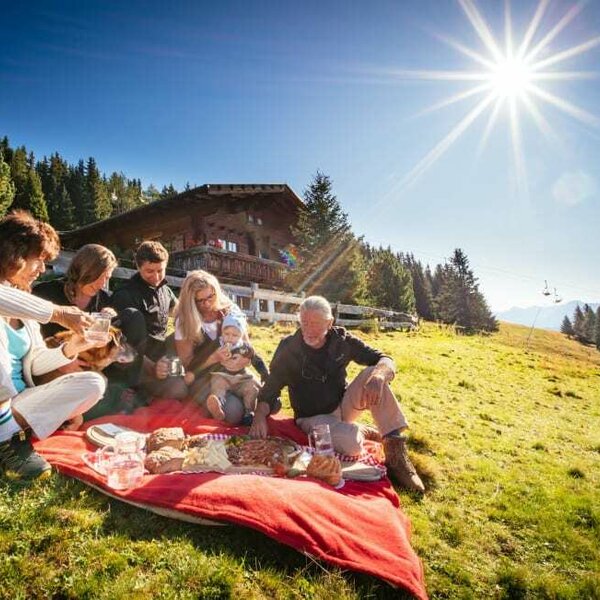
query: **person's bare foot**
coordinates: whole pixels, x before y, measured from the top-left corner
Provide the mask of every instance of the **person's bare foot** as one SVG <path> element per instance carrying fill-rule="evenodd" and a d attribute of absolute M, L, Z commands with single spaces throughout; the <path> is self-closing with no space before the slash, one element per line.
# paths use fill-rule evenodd
<path fill-rule="evenodd" d="M 83 423 L 83 415 L 78 415 L 65 422 L 62 427 L 62 430 L 67 431 L 78 431 Z"/>
<path fill-rule="evenodd" d="M 213 418 L 217 420 L 224 420 L 225 414 L 222 408 L 221 403 L 218 397 L 214 394 L 210 394 L 207 398 L 206 403 L 207 408 Z"/>

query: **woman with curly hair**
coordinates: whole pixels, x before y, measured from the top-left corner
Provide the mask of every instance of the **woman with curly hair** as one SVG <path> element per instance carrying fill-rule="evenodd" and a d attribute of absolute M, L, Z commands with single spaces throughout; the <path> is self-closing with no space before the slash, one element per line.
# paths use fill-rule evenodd
<path fill-rule="evenodd" d="M 30 441 L 31 433 L 43 440 L 66 422 L 70 427 L 78 427 L 81 422 L 81 414 L 93 406 L 104 395 L 105 379 L 97 373 L 87 372 L 66 374 L 45 385 L 35 386 L 32 378 L 71 363 L 83 351 L 99 344 L 87 341 L 83 335 L 77 334 L 59 348 L 48 349 L 44 343 L 38 322 L 28 319 L 0 317 L 0 471 L 3 475 L 16 478 L 31 479 L 49 473 L 51 466 L 33 448 Z M 15 211 L 0 220 L 0 285 L 30 292 L 32 284 L 45 270 L 45 261 L 54 259 L 59 249 L 59 240 L 55 230 L 49 224 L 41 222 L 24 211 Z"/>

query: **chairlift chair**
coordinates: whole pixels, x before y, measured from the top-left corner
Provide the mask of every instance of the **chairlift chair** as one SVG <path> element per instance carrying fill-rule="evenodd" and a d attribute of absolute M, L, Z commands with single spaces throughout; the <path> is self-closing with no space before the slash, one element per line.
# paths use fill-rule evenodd
<path fill-rule="evenodd" d="M 557 294 L 556 288 L 554 288 L 554 303 L 558 303 L 562 302 L 562 298 Z"/>
<path fill-rule="evenodd" d="M 542 292 L 543 295 L 546 296 L 550 296 L 551 294 L 547 282 L 547 280 L 545 280 L 545 286 Z"/>

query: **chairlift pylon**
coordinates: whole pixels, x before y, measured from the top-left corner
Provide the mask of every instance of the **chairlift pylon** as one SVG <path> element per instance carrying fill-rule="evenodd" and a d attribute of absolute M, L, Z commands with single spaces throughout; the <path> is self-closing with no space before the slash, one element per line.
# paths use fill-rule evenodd
<path fill-rule="evenodd" d="M 551 294 L 547 282 L 547 280 L 544 280 L 545 284 L 545 286 L 542 292 L 543 295 L 546 296 L 550 296 Z"/>

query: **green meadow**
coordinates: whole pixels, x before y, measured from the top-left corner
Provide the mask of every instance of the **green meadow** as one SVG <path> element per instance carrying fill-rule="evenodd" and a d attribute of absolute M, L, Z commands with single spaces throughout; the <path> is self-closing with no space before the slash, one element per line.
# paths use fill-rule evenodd
<path fill-rule="evenodd" d="M 412 521 L 412 542 L 423 563 L 430 598 L 600 599 L 600 352 L 573 342 L 556 333 L 535 330 L 528 341 L 528 328 L 503 324 L 499 332 L 489 336 L 460 336 L 450 328 L 426 324 L 418 333 L 380 332 L 358 335 L 395 357 L 399 371 L 392 385 L 411 421 L 411 455 L 429 489 L 423 498 L 398 490 L 403 508 Z M 310 559 L 255 532 L 235 527 L 204 527 L 177 522 L 116 502 L 77 482 L 55 473 L 49 480 L 28 485 L 0 482 L 0 598 L 268 598 L 401 598 L 406 596 L 378 579 L 336 569 Z M 253 327 L 254 342 L 268 359 L 288 327 Z"/>

